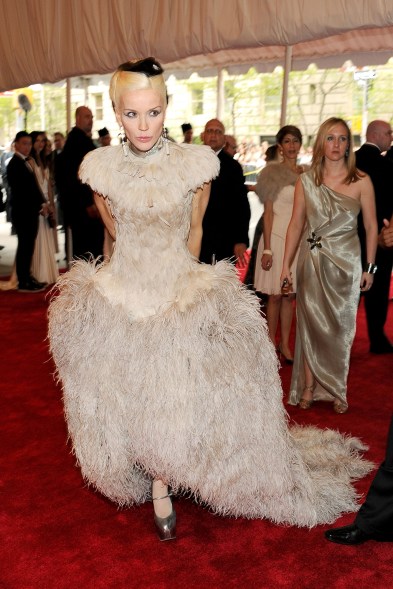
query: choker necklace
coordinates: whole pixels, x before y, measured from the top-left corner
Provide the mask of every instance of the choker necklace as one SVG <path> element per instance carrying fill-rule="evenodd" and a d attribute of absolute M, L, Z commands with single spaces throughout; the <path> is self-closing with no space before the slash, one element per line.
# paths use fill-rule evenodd
<path fill-rule="evenodd" d="M 157 152 L 161 150 L 163 146 L 163 140 L 162 136 L 160 136 L 156 143 L 152 148 L 145 152 L 138 151 L 134 151 L 131 144 L 128 141 L 127 144 L 129 149 L 133 155 L 142 159 Z"/>

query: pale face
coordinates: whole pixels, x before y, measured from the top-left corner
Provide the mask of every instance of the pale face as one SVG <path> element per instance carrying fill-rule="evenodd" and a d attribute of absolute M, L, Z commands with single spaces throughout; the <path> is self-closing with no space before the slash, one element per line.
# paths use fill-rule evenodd
<path fill-rule="evenodd" d="M 392 130 L 390 125 L 388 124 L 383 125 L 381 124 L 379 129 L 378 130 L 377 144 L 381 151 L 382 152 L 387 151 L 390 147 L 392 139 Z"/>
<path fill-rule="evenodd" d="M 48 138 L 45 143 L 45 155 L 50 155 L 52 151 L 52 143 Z"/>
<path fill-rule="evenodd" d="M 295 136 L 291 134 L 286 134 L 283 139 L 280 145 L 282 156 L 285 160 L 295 160 L 296 162 L 301 147 L 301 143 L 299 139 Z"/>
<path fill-rule="evenodd" d="M 136 151 L 143 152 L 149 151 L 157 142 L 162 133 L 165 115 L 165 107 L 161 94 L 155 90 L 150 88 L 146 89 L 124 91 L 116 108 L 116 115 L 118 123 L 123 126 L 128 140 Z"/>
<path fill-rule="evenodd" d="M 91 133 L 93 124 L 93 115 L 90 109 L 86 107 L 83 107 L 79 109 L 76 119 L 76 126 L 82 130 L 88 135 Z"/>
<path fill-rule="evenodd" d="M 326 136 L 324 144 L 324 157 L 332 161 L 337 161 L 343 159 L 346 151 L 349 146 L 349 141 L 348 132 L 345 126 L 340 123 L 333 126 L 329 131 Z"/>
<path fill-rule="evenodd" d="M 61 135 L 55 134 L 54 137 L 54 146 L 56 150 L 62 150 L 64 146 L 65 140 Z"/>
<path fill-rule="evenodd" d="M 225 130 L 222 124 L 217 120 L 210 120 L 206 125 L 203 136 L 203 140 L 204 144 L 209 146 L 216 152 L 223 148 L 226 140 L 225 135 Z"/>
<path fill-rule="evenodd" d="M 17 151 L 24 156 L 27 157 L 30 153 L 32 145 L 32 141 L 30 137 L 21 137 L 18 142 L 17 140 L 15 143 L 15 150 Z"/>
<path fill-rule="evenodd" d="M 36 153 L 39 153 L 45 148 L 46 144 L 46 139 L 44 135 L 38 135 L 33 145 L 33 147 Z"/>
<path fill-rule="evenodd" d="M 226 141 L 224 149 L 231 157 L 234 157 L 237 152 L 237 148 L 238 148 L 236 141 L 236 140 L 233 136 L 227 135 L 226 137 Z"/>

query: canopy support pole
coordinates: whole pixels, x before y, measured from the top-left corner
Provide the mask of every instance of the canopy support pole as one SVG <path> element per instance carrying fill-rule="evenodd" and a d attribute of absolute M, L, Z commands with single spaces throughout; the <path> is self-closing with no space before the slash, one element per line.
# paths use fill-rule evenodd
<path fill-rule="evenodd" d="M 217 101 L 216 116 L 218 120 L 223 121 L 224 111 L 225 94 L 224 89 L 224 73 L 222 68 L 219 68 L 217 74 Z"/>
<path fill-rule="evenodd" d="M 66 124 L 67 134 L 71 129 L 71 79 L 67 77 L 66 82 Z"/>
<path fill-rule="evenodd" d="M 284 73 L 282 95 L 281 111 L 280 124 L 281 129 L 286 123 L 287 105 L 288 97 L 288 93 L 289 75 L 291 70 L 292 64 L 292 52 L 293 46 L 287 45 L 285 51 L 285 60 Z"/>

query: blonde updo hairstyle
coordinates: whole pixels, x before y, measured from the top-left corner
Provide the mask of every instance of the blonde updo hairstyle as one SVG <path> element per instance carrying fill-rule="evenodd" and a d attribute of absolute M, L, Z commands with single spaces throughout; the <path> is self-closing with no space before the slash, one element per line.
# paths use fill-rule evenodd
<path fill-rule="evenodd" d="M 168 101 L 165 81 L 163 75 L 163 68 L 154 58 L 150 57 L 145 59 L 133 62 L 127 62 L 119 66 L 111 78 L 109 91 L 115 113 L 118 114 L 119 103 L 122 95 L 125 91 L 129 91 L 147 89 L 152 89 L 158 92 L 161 98 L 165 110 Z"/>

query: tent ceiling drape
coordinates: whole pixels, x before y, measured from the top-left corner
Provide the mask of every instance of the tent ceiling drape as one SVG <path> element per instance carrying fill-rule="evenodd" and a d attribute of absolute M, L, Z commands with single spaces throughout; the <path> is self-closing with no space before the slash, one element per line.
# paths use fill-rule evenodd
<path fill-rule="evenodd" d="M 341 67 L 343 63 L 349 60 L 359 67 L 386 63 L 393 55 L 393 27 L 356 30 L 322 39 L 294 44 L 292 50 L 292 70 L 305 70 L 311 62 L 315 64 L 322 69 L 326 68 Z M 216 75 L 217 68 L 225 68 L 230 74 L 237 74 L 246 72 L 252 64 L 260 72 L 272 72 L 277 65 L 284 65 L 285 55 L 285 46 L 273 45 L 260 47 L 239 49 L 227 49 L 204 55 L 191 56 L 165 64 L 167 71 L 173 73 L 178 77 L 188 77 L 194 72 L 200 72 L 204 75 Z"/>
<path fill-rule="evenodd" d="M 312 61 L 324 66 L 332 64 L 331 55 L 339 55 L 341 62 L 356 56 L 358 63 L 383 61 L 393 52 L 393 0 L 13 0 L 0 0 L 2 31 L 0 38 L 1 67 L 0 72 L 0 90 L 23 87 L 32 83 L 53 82 L 72 76 L 112 72 L 120 62 L 148 55 L 154 55 L 172 72 L 185 70 L 192 71 L 236 64 L 257 64 L 260 71 L 272 69 L 279 63 L 283 64 L 286 45 L 293 45 L 293 67 L 302 68 Z"/>

